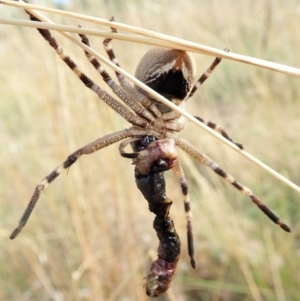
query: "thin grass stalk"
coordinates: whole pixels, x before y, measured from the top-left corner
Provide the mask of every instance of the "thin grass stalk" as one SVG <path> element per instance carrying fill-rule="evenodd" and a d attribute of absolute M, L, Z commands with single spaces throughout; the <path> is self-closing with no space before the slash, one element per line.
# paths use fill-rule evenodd
<path fill-rule="evenodd" d="M 300 69 L 264 60 L 243 55 L 237 54 L 231 52 L 227 53 L 222 50 L 177 38 L 163 34 L 148 30 L 125 24 L 114 21 L 113 26 L 117 29 L 127 31 L 133 33 L 142 35 L 159 40 L 168 41 L 173 43 L 172 48 L 198 53 L 204 54 L 212 56 L 216 56 L 252 65 L 283 73 L 297 77 L 300 77 Z M 111 27 L 111 22 L 107 20 L 76 13 L 49 8 L 25 3 L 21 0 L 18 2 L 7 0 L 1 0 L 0 3 L 22 8 L 26 10 L 36 9 L 37 10 L 44 11 L 82 20 L 101 25 Z"/>
<path fill-rule="evenodd" d="M 118 33 L 114 33 L 106 31 L 75 26 L 62 25 L 53 23 L 40 22 L 38 23 L 34 21 L 27 20 L 23 20 L 11 18 L 0 18 L 0 24 L 12 25 L 19 26 L 35 28 L 39 28 L 58 31 L 62 31 L 80 34 L 85 34 L 90 36 L 94 36 L 104 38 L 110 38 L 115 40 L 119 40 L 149 45 L 170 48 L 174 47 L 174 43 L 166 41 L 149 38 L 141 37 L 128 34 Z"/>

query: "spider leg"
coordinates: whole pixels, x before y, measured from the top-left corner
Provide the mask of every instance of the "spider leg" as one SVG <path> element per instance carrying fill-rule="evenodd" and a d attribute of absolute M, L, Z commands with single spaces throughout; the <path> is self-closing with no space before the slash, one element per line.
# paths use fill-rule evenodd
<path fill-rule="evenodd" d="M 127 91 L 130 95 L 139 101 L 142 105 L 153 113 L 156 117 L 160 117 L 161 113 L 157 107 L 144 95 L 131 86 L 124 76 L 118 72 L 117 71 L 115 72 L 119 82 L 123 89 Z M 116 66 L 120 67 L 120 66 L 114 53 L 111 43 L 112 39 L 108 38 L 107 38 L 103 40 L 103 45 L 106 52 L 112 63 L 113 62 Z M 113 33 L 117 33 L 117 32 L 116 28 L 112 27 L 111 26 L 111 30 Z M 109 21 L 114 22 L 115 21 L 113 17 Z"/>
<path fill-rule="evenodd" d="M 242 193 L 250 198 L 253 203 L 258 206 L 258 208 L 266 214 L 274 223 L 279 225 L 282 229 L 288 232 L 292 232 L 291 231 L 290 227 L 281 221 L 279 217 L 270 209 L 256 196 L 253 193 L 250 189 L 237 182 L 232 176 L 218 166 L 215 162 L 205 155 L 201 153 L 191 144 L 185 140 L 179 137 L 175 138 L 175 144 L 195 159 L 201 164 L 210 168 L 217 174 L 236 188 Z"/>
<path fill-rule="evenodd" d="M 115 55 L 112 47 L 111 44 L 112 39 L 110 38 L 106 38 L 105 40 L 104 38 L 103 44 L 104 48 L 108 55 L 110 59 L 113 63 L 119 67 L 121 67 L 120 66 Z M 122 81 L 122 80 L 126 80 L 123 76 L 123 75 L 116 71 L 117 72 L 115 72 L 118 77 L 118 79 Z M 113 27 L 111 27 L 111 32 L 113 33 L 117 33 L 117 29 Z M 114 22 L 115 21 L 114 17 L 111 17 L 112 18 L 108 21 Z"/>
<path fill-rule="evenodd" d="M 116 84 L 105 70 L 101 65 L 99 61 L 91 54 L 85 50 L 85 54 L 87 58 L 98 72 L 99 72 L 103 79 L 117 96 L 120 98 L 131 108 L 138 114 L 146 118 L 150 121 L 154 121 L 153 115 L 156 117 L 160 117 L 161 113 L 153 103 L 145 96 L 132 87 L 127 81 L 122 74 L 116 72 L 117 77 L 121 87 Z M 120 67 L 114 55 L 112 48 L 110 44 L 111 39 L 105 39 L 103 43 L 106 51 L 108 53 L 109 57 L 114 64 Z M 79 34 L 83 43 L 90 47 L 89 39 L 83 34 Z M 148 112 L 151 111 L 152 113 Z M 126 93 L 123 92 L 126 91 Z"/>
<path fill-rule="evenodd" d="M 194 116 L 195 118 L 206 125 L 222 135 L 225 138 L 236 145 L 237 146 L 242 150 L 244 149 L 243 145 L 239 143 L 234 142 L 228 135 L 224 128 L 221 126 L 210 121 L 204 120 L 203 118 L 196 116 Z"/>
<path fill-rule="evenodd" d="M 178 159 L 173 169 L 173 171 L 180 184 L 183 196 L 185 215 L 186 213 L 187 227 L 187 233 L 188 251 L 190 259 L 191 265 L 195 270 L 196 268 L 196 263 L 195 256 L 194 243 L 192 225 L 192 216 L 188 190 L 188 184 L 184 174 L 184 172 L 180 164 L 179 159 Z"/>
<path fill-rule="evenodd" d="M 217 56 L 209 68 L 201 75 L 199 79 L 194 85 L 186 99 L 186 100 L 192 97 L 193 95 L 196 91 L 204 82 L 211 74 L 219 63 L 221 62 L 221 58 Z M 207 121 L 200 117 L 194 116 L 198 120 L 214 130 L 218 132 L 225 138 L 243 150 L 244 149 L 243 145 L 239 143 L 235 143 L 228 135 L 223 127 L 214 123 L 210 121 Z M 225 52 L 229 52 L 229 48 L 225 48 L 224 50 Z"/>
<path fill-rule="evenodd" d="M 211 74 L 220 62 L 221 62 L 222 58 L 218 57 L 217 56 L 208 69 L 202 74 L 198 80 L 194 85 L 189 93 L 186 98 L 186 100 L 192 97 L 193 95 L 196 91 L 204 82 Z M 225 48 L 224 50 L 225 52 L 229 52 L 229 48 Z"/>
<path fill-rule="evenodd" d="M 139 116 L 134 115 L 128 108 L 112 97 L 103 89 L 102 89 L 96 84 L 88 77 L 82 72 L 80 70 L 70 57 L 64 53 L 63 48 L 58 45 L 56 40 L 51 34 L 49 30 L 41 29 L 37 28 L 39 32 L 49 44 L 56 52 L 59 56 L 78 77 L 86 86 L 96 93 L 101 100 L 102 100 L 116 112 L 129 122 L 129 123 L 140 126 L 145 129 L 148 125 L 147 120 Z M 29 14 L 31 20 L 40 22 L 40 20 L 33 15 Z"/>
<path fill-rule="evenodd" d="M 124 91 L 124 88 L 116 84 L 105 69 L 104 69 L 100 63 L 93 55 L 86 51 L 85 50 L 85 54 L 87 58 L 97 71 L 99 72 L 103 79 L 106 83 L 117 96 L 124 102 L 137 114 L 145 118 L 151 122 L 155 121 L 154 120 L 154 116 L 140 103 L 136 97 L 132 97 L 132 96 L 128 91 Z M 90 44 L 88 39 L 86 35 L 82 34 L 78 34 L 81 38 L 82 43 L 90 47 Z"/>
<path fill-rule="evenodd" d="M 55 169 L 37 185 L 35 189 L 31 199 L 23 215 L 20 220 L 18 227 L 14 230 L 10 236 L 10 239 L 14 239 L 21 231 L 26 224 L 39 198 L 41 191 L 43 190 L 54 180 L 61 174 L 61 172 L 67 169 L 72 165 L 83 155 L 87 155 L 97 151 L 121 140 L 125 139 L 129 137 L 133 134 L 133 130 L 129 129 L 124 130 L 107 135 L 96 140 L 79 149 L 70 155 L 68 157 L 62 164 Z"/>

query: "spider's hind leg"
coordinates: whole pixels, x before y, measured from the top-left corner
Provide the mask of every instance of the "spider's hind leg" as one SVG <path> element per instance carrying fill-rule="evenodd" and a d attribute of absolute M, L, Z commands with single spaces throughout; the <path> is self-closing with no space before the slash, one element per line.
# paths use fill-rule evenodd
<path fill-rule="evenodd" d="M 256 196 L 254 194 L 250 189 L 236 181 L 232 176 L 221 168 L 211 159 L 205 155 L 199 152 L 193 145 L 181 138 L 177 138 L 175 142 L 178 147 L 179 147 L 188 154 L 196 160 L 203 165 L 208 167 L 225 180 L 237 189 L 243 194 L 247 196 L 252 202 L 276 224 L 280 226 L 284 230 L 287 232 L 292 232 L 289 226 L 282 222 L 280 218 L 269 208 Z"/>
<path fill-rule="evenodd" d="M 10 239 L 14 239 L 21 231 L 26 224 L 40 196 L 40 193 L 65 170 L 75 163 L 82 155 L 87 155 L 92 153 L 98 150 L 106 147 L 112 144 L 129 137 L 133 132 L 129 130 L 124 130 L 122 131 L 113 133 L 105 136 L 94 141 L 79 149 L 70 155 L 68 157 L 62 164 L 55 169 L 38 184 L 35 189 L 31 199 L 24 213 L 20 220 L 19 224 L 10 236 Z"/>
<path fill-rule="evenodd" d="M 188 190 L 188 184 L 184 174 L 184 172 L 180 164 L 179 160 L 178 160 L 173 169 L 173 171 L 180 184 L 183 196 L 185 215 L 186 213 L 187 227 L 187 234 L 188 252 L 190 259 L 191 265 L 195 270 L 197 265 L 196 263 L 194 247 L 194 243 L 192 225 L 192 216 Z"/>

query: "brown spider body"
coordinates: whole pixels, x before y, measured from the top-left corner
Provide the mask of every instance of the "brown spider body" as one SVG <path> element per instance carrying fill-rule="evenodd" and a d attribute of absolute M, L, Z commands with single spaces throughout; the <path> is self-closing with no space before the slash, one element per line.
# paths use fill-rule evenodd
<path fill-rule="evenodd" d="M 154 227 L 159 238 L 158 259 L 154 261 L 146 279 L 147 294 L 151 296 L 157 296 L 164 292 L 170 285 L 178 261 L 180 250 L 180 241 L 176 233 L 173 222 L 169 216 L 169 210 L 172 203 L 165 195 L 163 171 L 172 169 L 181 187 L 186 215 L 188 245 L 191 264 L 195 269 L 196 265 L 194 252 L 188 186 L 180 161 L 175 150 L 175 146 L 180 148 L 201 164 L 208 167 L 250 199 L 255 204 L 275 223 L 286 231 L 290 232 L 290 228 L 253 194 L 251 190 L 237 182 L 234 178 L 218 166 L 215 162 L 205 155 L 179 135 L 184 126 L 183 118 L 178 114 L 165 105 L 158 102 L 140 88 L 131 86 L 122 75 L 116 72 L 119 85 L 114 82 L 97 60 L 89 53 L 85 52 L 87 58 L 98 71 L 111 90 L 123 103 L 113 97 L 100 87 L 83 73 L 57 43 L 55 39 L 48 30 L 38 29 L 40 33 L 60 57 L 85 85 L 97 94 L 99 98 L 130 123 L 132 127 L 102 137 L 86 145 L 72 153 L 62 164 L 55 169 L 37 185 L 28 206 L 25 211 L 18 226 L 10 236 L 11 240 L 16 237 L 25 225 L 39 197 L 42 190 L 65 170 L 75 163 L 83 155 L 87 155 L 120 141 L 120 154 L 124 157 L 131 158 L 136 166 L 135 171 L 137 185 L 147 200 L 151 211 L 155 213 Z M 175 104 L 183 106 L 186 100 L 190 98 L 197 89 L 208 77 L 221 60 L 217 57 L 206 71 L 193 86 L 195 69 L 192 56 L 184 51 L 168 49 L 155 48 L 146 53 L 137 68 L 136 77 Z M 196 117 L 202 122 L 216 131 L 228 140 L 232 141 L 223 128 L 215 123 Z M 104 46 L 112 62 L 118 65 L 110 44 L 111 40 L 105 39 Z M 145 137 L 154 137 L 154 141 L 141 148 L 137 147 Z M 124 149 L 130 143 L 133 147 L 133 153 L 126 153 Z M 83 43 L 89 46 L 88 38 L 84 35 L 80 35 Z M 41 21 L 32 15 L 29 14 L 32 21 Z M 235 143 L 238 147 L 243 148 L 241 144 Z M 157 195 L 151 192 L 156 191 Z"/>

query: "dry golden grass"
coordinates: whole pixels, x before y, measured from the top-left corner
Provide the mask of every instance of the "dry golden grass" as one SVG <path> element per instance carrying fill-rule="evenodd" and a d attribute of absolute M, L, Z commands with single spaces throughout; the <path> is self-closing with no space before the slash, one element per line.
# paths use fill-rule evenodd
<path fill-rule="evenodd" d="M 9 241 L 8 236 L 17 223 L 30 198 L 36 184 L 67 157 L 71 152 L 96 138 L 129 126 L 124 121 L 87 90 L 59 59 L 34 29 L 1 25 L 0 38 L 0 139 L 1 143 L 0 214 L 0 300 L 147 300 L 143 286 L 143 279 L 156 252 L 158 242 L 152 226 L 153 217 L 134 182 L 133 169 L 129 161 L 120 157 L 116 145 L 82 158 L 68 172 L 63 174 L 44 192 L 25 229 L 15 241 Z M 168 184 L 167 194 L 174 202 L 171 213 L 182 241 L 182 253 L 177 272 L 170 292 L 157 300 L 287 300 L 299 300 L 299 242 L 300 230 L 299 195 L 195 126 L 189 125 L 182 135 L 232 174 L 242 183 L 249 187 L 292 227 L 293 231 L 290 235 L 275 226 L 243 196 L 212 173 L 201 167 L 184 154 L 180 153 L 190 186 L 198 267 L 195 271 L 190 267 L 186 250 L 185 225 L 180 190 L 171 173 L 166 173 Z M 235 1 L 188 1 L 75 1 L 64 9 L 106 18 L 114 15 L 116 20 L 222 49 L 227 45 L 234 52 L 299 67 L 300 31 L 298 20 L 300 7 L 296 0 L 271 2 Z M 300 94 L 299 79 L 261 69 L 224 60 L 209 80 L 188 104 L 187 111 L 223 125 L 235 141 L 242 142 L 248 151 L 296 183 L 300 184 L 299 165 Z M 122 67 L 132 74 L 140 58 L 150 46 L 114 41 L 114 48 Z M 92 78 L 99 78 L 87 62 L 81 50 L 56 35 L 66 50 Z M 196 55 L 198 75 L 210 65 L 211 57 Z M 26 18 L 25 13 L 14 8 L 1 6 L 1 15 Z M 56 16 L 50 16 L 55 22 L 72 25 L 74 21 Z M 93 47 L 104 53 L 100 39 L 90 38 Z"/>

